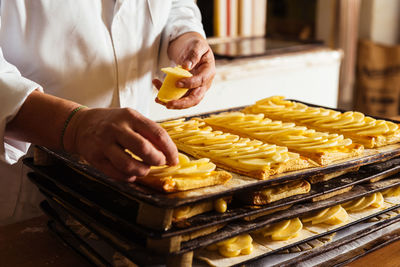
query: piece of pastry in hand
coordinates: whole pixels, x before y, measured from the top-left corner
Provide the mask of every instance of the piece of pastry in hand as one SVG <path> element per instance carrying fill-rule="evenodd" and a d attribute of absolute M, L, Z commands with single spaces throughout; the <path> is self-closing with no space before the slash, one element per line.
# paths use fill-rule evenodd
<path fill-rule="evenodd" d="M 324 108 L 307 106 L 307 105 L 293 101 L 286 100 L 281 96 L 273 96 L 258 101 L 253 105 L 245 108 L 242 112 L 257 114 L 262 113 L 267 117 L 276 120 L 280 120 L 286 122 L 291 122 L 312 128 L 318 131 L 343 134 L 346 138 L 350 138 L 355 142 L 363 145 L 367 148 L 374 148 L 396 143 L 400 142 L 400 129 L 398 124 L 385 120 L 378 120 L 358 112 L 350 111 L 342 113 L 342 112 Z"/>
<path fill-rule="evenodd" d="M 223 184 L 230 180 L 232 176 L 229 172 L 216 170 L 216 165 L 207 158 L 203 158 L 196 160 L 190 160 L 186 155 L 179 153 L 179 164 L 174 166 L 161 166 L 159 167 L 153 166 L 147 176 L 137 178 L 137 182 L 163 192 L 175 192 Z"/>
<path fill-rule="evenodd" d="M 260 179 L 266 179 L 271 175 L 277 174 L 289 171 L 298 170 L 316 166 L 316 164 L 307 158 L 303 157 L 296 153 L 289 152 L 287 147 L 272 145 L 256 140 L 252 140 L 248 138 L 240 138 L 239 136 L 219 131 L 214 131 L 210 126 L 206 126 L 204 122 L 194 119 L 188 120 L 180 119 L 161 123 L 161 126 L 165 128 L 172 139 L 180 150 L 198 158 L 205 157 L 209 157 L 218 167 Z"/>
<path fill-rule="evenodd" d="M 176 87 L 176 84 L 179 79 L 192 77 L 193 76 L 188 70 L 184 69 L 180 66 L 170 67 L 160 69 L 166 74 L 166 76 L 158 93 L 157 98 L 164 103 L 169 101 L 178 99 L 184 96 L 189 89 L 190 88 L 184 88 Z"/>
<path fill-rule="evenodd" d="M 362 154 L 363 150 L 363 146 L 358 144 L 354 144 L 351 139 L 342 137 L 343 135 L 315 131 L 304 126 L 298 126 L 294 123 L 289 122 L 275 121 L 264 117 L 264 114 L 247 114 L 240 112 L 228 112 L 210 116 L 210 117 L 202 119 L 215 129 L 229 132 L 244 137 L 252 138 L 272 144 L 288 147 L 289 151 L 295 152 L 301 155 L 309 158 L 321 165 L 327 165 L 338 160 L 357 156 Z"/>
<path fill-rule="evenodd" d="M 238 195 L 238 198 L 243 202 L 247 204 L 258 205 L 263 205 L 283 199 L 293 196 L 307 193 L 311 190 L 311 185 L 306 180 L 300 179 L 298 180 L 292 181 L 276 185 L 266 187 L 261 190 L 254 192 L 248 192 Z"/>

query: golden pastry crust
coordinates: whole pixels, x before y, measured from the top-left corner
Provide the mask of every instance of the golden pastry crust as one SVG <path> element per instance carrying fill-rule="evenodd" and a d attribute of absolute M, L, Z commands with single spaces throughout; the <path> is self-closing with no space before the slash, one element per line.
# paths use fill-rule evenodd
<path fill-rule="evenodd" d="M 296 153 L 288 152 L 287 148 L 274 145 L 270 145 L 256 140 L 252 140 L 227 133 L 219 131 L 215 131 L 210 127 L 205 125 L 205 123 L 195 119 L 187 121 L 178 120 L 160 123 L 167 131 L 179 149 L 195 157 L 208 157 L 218 166 L 225 169 L 259 179 L 266 179 L 270 176 L 284 172 L 302 169 L 317 166 L 310 160 L 303 157 Z"/>
<path fill-rule="evenodd" d="M 279 207 L 269 210 L 255 214 L 248 216 L 244 217 L 243 219 L 246 221 L 251 221 L 256 219 L 260 217 L 275 213 L 276 212 L 289 209 L 292 205 L 292 204 L 288 205 L 287 205 Z M 258 208 L 260 207 L 258 206 L 252 206 Z"/>
<path fill-rule="evenodd" d="M 280 121 L 273 121 L 267 118 L 262 114 L 246 114 L 239 112 L 229 112 L 214 115 L 202 120 L 215 129 L 232 133 L 244 137 L 257 139 L 271 144 L 275 144 L 288 147 L 290 151 L 298 153 L 313 160 L 321 165 L 327 165 L 335 161 L 342 159 L 358 156 L 363 153 L 363 146 L 358 144 L 354 144 L 350 138 L 345 139 L 342 135 L 324 133 L 309 129 L 303 126 L 297 126 L 293 123 L 283 123 Z"/>
<path fill-rule="evenodd" d="M 182 237 L 181 241 L 183 242 L 195 239 L 196 238 L 210 234 L 215 232 L 221 229 L 222 228 L 227 224 L 225 223 L 221 224 L 219 224 L 194 231 L 184 235 L 182 235 Z"/>
<path fill-rule="evenodd" d="M 312 201 L 315 202 L 327 199 L 335 196 L 338 195 L 345 193 L 349 191 L 353 188 L 353 186 L 349 186 L 329 193 L 325 193 L 322 195 L 312 198 Z"/>
<path fill-rule="evenodd" d="M 400 142 L 400 125 L 386 120 L 377 120 L 358 112 L 349 111 L 344 113 L 324 108 L 310 107 L 304 104 L 292 101 L 284 100 L 284 97 L 278 96 L 274 96 L 255 102 L 257 103 L 244 109 L 243 112 L 256 114 L 263 113 L 269 118 L 277 120 L 294 122 L 299 125 L 303 125 L 314 129 L 318 131 L 327 131 L 333 133 L 339 133 L 352 140 L 363 145 L 368 148 L 374 148 L 396 143 Z"/>
<path fill-rule="evenodd" d="M 206 201 L 194 204 L 187 205 L 175 208 L 173 212 L 173 217 L 172 219 L 174 223 L 180 222 L 187 219 L 200 214 L 210 211 L 215 210 L 220 213 L 224 213 L 226 210 L 221 211 L 218 207 L 219 201 L 223 201 L 225 205 L 226 209 L 229 202 L 230 203 L 233 197 L 229 196 L 225 196 L 227 197 L 219 198 L 220 199 Z"/>
<path fill-rule="evenodd" d="M 168 177 L 151 176 L 139 177 L 135 180 L 139 183 L 152 188 L 156 190 L 169 193 L 189 190 L 198 188 L 211 186 L 223 184 L 232 178 L 231 174 L 225 171 L 214 171 L 207 175 L 201 175 L 197 177 L 183 177 L 185 176 L 178 177 L 166 176 Z"/>
<path fill-rule="evenodd" d="M 346 170 L 333 172 L 333 173 L 326 174 L 322 174 L 309 177 L 305 178 L 312 184 L 314 184 L 327 181 L 331 179 L 335 178 L 347 173 L 357 171 L 359 170 L 360 166 L 357 166 Z"/>
<path fill-rule="evenodd" d="M 248 204 L 259 205 L 264 205 L 270 203 L 296 195 L 308 193 L 311 189 L 311 185 L 305 180 L 300 179 L 300 180 L 291 181 L 284 184 L 278 185 L 270 186 L 258 191 L 239 195 L 240 200 Z"/>

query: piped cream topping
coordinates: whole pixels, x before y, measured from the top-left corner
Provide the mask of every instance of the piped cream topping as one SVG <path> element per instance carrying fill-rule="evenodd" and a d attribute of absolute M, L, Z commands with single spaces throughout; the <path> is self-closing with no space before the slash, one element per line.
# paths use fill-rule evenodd
<path fill-rule="evenodd" d="M 205 125 L 205 123 L 194 119 L 185 122 L 183 119 L 170 122 L 160 123 L 167 131 L 175 143 L 184 145 L 195 151 L 199 155 L 209 156 L 212 160 L 216 159 L 230 166 L 246 170 L 264 170 L 269 169 L 272 164 L 283 163 L 293 159 L 299 158 L 299 154 L 288 152 L 287 147 L 267 144 L 256 140 L 251 140 L 247 138 L 240 138 L 239 136 L 219 131 L 213 131 L 211 127 Z"/>
<path fill-rule="evenodd" d="M 382 120 L 377 120 L 358 112 L 351 111 L 342 113 L 337 111 L 321 108 L 309 107 L 301 103 L 286 100 L 281 96 L 274 96 L 255 102 L 257 103 L 248 109 L 253 113 L 261 113 L 273 115 L 274 117 L 278 116 L 284 120 L 286 119 L 298 122 L 300 124 L 305 124 L 320 128 L 325 128 L 328 130 L 334 130 L 338 132 L 347 133 L 358 136 L 369 136 L 390 135 L 399 134 L 398 132 L 399 126 L 393 122 Z"/>
<path fill-rule="evenodd" d="M 234 112 L 230 113 L 223 113 L 206 118 L 203 120 L 208 124 L 212 126 L 217 126 L 240 132 L 252 137 L 264 140 L 268 142 L 288 147 L 297 151 L 315 152 L 324 151 L 341 151 L 352 145 L 352 140 L 348 138 L 344 138 L 343 135 L 324 133 L 315 131 L 304 126 L 297 126 L 293 123 L 287 123 L 280 121 L 273 121 L 267 118 L 265 118 L 263 114 L 246 114 L 239 112 Z"/>

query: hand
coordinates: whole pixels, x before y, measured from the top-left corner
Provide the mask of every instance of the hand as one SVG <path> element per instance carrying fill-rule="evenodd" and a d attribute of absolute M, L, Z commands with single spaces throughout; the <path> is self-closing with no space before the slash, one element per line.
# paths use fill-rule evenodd
<path fill-rule="evenodd" d="M 163 104 L 170 109 L 185 109 L 196 105 L 204 98 L 205 94 L 210 87 L 216 71 L 215 68 L 215 62 L 213 53 L 206 40 L 199 34 L 195 32 L 188 32 L 178 37 L 169 44 L 168 53 L 169 57 L 176 63 L 186 69 L 190 70 L 193 76 L 189 78 L 180 79 L 175 86 L 185 88 L 190 88 L 186 95 L 177 100 L 174 100 L 164 103 L 156 99 L 157 103 Z M 156 88 L 160 89 L 162 82 L 156 79 L 152 81 Z"/>
<path fill-rule="evenodd" d="M 112 178 L 119 180 L 133 182 L 137 176 L 145 176 L 149 171 L 151 164 L 156 166 L 168 164 L 173 165 L 178 164 L 178 152 L 176 147 L 165 130 L 156 123 L 148 119 L 139 113 L 131 109 L 125 108 L 98 108 L 94 109 L 81 109 L 72 119 L 66 130 L 64 138 L 64 144 L 67 151 L 77 153 L 81 155 L 93 166 Z M 143 162 L 134 159 L 123 150 L 128 149 L 143 160 Z"/>

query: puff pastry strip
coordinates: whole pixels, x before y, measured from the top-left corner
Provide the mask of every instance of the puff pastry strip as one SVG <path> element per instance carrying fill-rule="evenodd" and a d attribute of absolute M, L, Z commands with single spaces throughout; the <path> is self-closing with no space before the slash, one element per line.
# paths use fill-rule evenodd
<path fill-rule="evenodd" d="M 165 128 L 179 149 L 195 157 L 208 157 L 219 167 L 259 179 L 266 179 L 271 175 L 278 174 L 284 172 L 316 166 L 316 164 L 296 153 L 288 152 L 287 148 L 274 145 L 270 145 L 257 140 L 253 140 L 246 138 L 240 138 L 239 136 L 214 130 L 203 122 L 193 119 L 186 121 L 182 119 L 161 123 L 161 126 Z"/>
<path fill-rule="evenodd" d="M 142 184 L 157 190 L 165 192 L 173 192 L 184 191 L 204 187 L 223 184 L 232 178 L 231 174 L 225 171 L 216 171 L 214 167 L 217 167 L 206 158 L 191 161 L 186 155 L 180 154 L 179 159 L 180 161 L 178 165 L 174 166 L 151 167 L 149 174 L 143 177 L 139 177 L 135 180 Z"/>
<path fill-rule="evenodd" d="M 314 129 L 318 131 L 326 131 L 332 133 L 338 133 L 343 134 L 346 138 L 351 138 L 354 142 L 362 144 L 368 148 L 373 148 L 400 142 L 400 129 L 398 124 L 384 120 L 377 120 L 371 117 L 366 116 L 359 112 L 350 111 L 344 113 L 328 109 L 308 106 L 304 104 L 292 101 L 286 100 L 281 96 L 274 96 L 257 101 L 255 104 L 244 109 L 243 112 L 256 114 L 263 113 L 269 118 L 286 122 L 293 122 L 299 125 L 303 125 Z"/>
<path fill-rule="evenodd" d="M 240 200 L 248 204 L 259 205 L 263 205 L 293 196 L 307 193 L 311 190 L 311 185 L 305 180 L 301 179 L 299 180 L 291 181 L 283 184 L 266 187 L 261 190 L 254 192 L 239 195 Z"/>
<path fill-rule="evenodd" d="M 276 121 L 264 117 L 264 114 L 246 114 L 239 112 L 230 112 L 211 116 L 207 118 L 203 119 L 206 123 L 216 129 L 233 133 L 245 137 L 257 139 L 271 144 L 275 144 L 288 147 L 290 151 L 295 152 L 312 159 L 321 165 L 327 165 L 337 160 L 361 155 L 363 151 L 363 146 L 358 144 L 354 144 L 351 139 L 342 137 L 343 135 L 318 132 L 303 126 L 297 126 L 293 123 Z"/>

